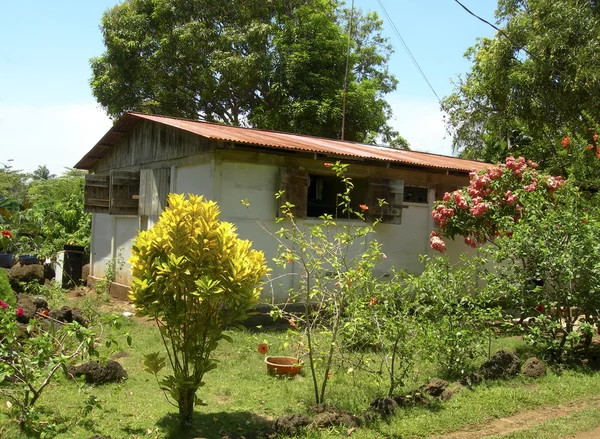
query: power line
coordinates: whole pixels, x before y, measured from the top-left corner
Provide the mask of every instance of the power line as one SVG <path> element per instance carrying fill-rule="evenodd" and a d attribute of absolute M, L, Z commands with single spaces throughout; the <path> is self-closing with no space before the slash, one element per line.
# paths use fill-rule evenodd
<path fill-rule="evenodd" d="M 382 4 L 381 0 L 377 0 L 384 14 L 391 25 L 396 35 L 399 39 L 414 65 L 418 70 L 425 81 L 439 102 L 441 102 L 441 100 L 430 82 L 414 56 L 413 55 L 405 41 L 396 27 L 394 23 L 383 4 Z"/>

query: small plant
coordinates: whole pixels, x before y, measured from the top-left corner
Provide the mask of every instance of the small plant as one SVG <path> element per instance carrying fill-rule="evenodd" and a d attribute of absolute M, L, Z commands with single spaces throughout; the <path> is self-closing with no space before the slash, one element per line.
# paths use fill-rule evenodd
<path fill-rule="evenodd" d="M 182 427 L 190 424 L 195 405 L 203 404 L 195 393 L 204 383 L 204 374 L 218 366 L 212 355 L 220 340 L 231 340 L 222 332 L 226 327 L 244 319 L 249 308 L 259 301 L 261 279 L 267 272 L 263 253 L 252 249 L 249 241 L 238 239 L 233 224 L 218 221 L 219 211 L 217 204 L 200 196 L 190 195 L 187 201 L 183 195 L 170 194 L 169 205 L 153 228 L 139 233 L 134 243 L 131 260 L 132 274 L 131 299 L 135 304 L 138 315 L 150 316 L 158 325 L 167 354 L 166 358 L 157 352 L 146 355 L 144 362 L 147 371 L 157 376 L 168 360 L 173 373 L 160 380 L 160 386 L 170 403 L 178 408 Z"/>
<path fill-rule="evenodd" d="M 354 185 L 351 178 L 346 175 L 348 165 L 337 162 L 324 164 L 331 169 L 344 185 L 344 191 L 338 195 L 337 215 L 322 214 L 320 223 L 308 226 L 296 222 L 293 213 L 294 205 L 289 202 L 281 202 L 281 215 L 276 221 L 282 226 L 274 236 L 279 241 L 278 256 L 274 262 L 283 268 L 293 261 L 299 266 L 300 280 L 298 290 L 290 292 L 290 299 L 304 304 L 304 312 L 300 314 L 289 314 L 284 307 L 274 309 L 274 314 L 288 319 L 291 326 L 304 331 L 308 360 L 316 403 L 323 403 L 335 356 L 339 346 L 339 338 L 344 322 L 346 306 L 351 298 L 360 295 L 364 287 L 373 280 L 372 271 L 377 261 L 384 257 L 379 243 L 370 237 L 379 220 L 361 225 L 337 225 L 337 217 L 364 221 L 368 205 L 360 205 L 360 212 L 351 209 L 351 195 Z M 357 253 L 350 250 L 354 246 L 367 249 Z M 276 193 L 276 199 L 283 199 L 284 191 Z M 243 199 L 242 204 L 250 205 Z M 380 200 L 380 204 L 384 204 L 386 200 Z"/>
<path fill-rule="evenodd" d="M 31 319 L 24 331 L 17 324 L 17 318 L 23 314 L 23 310 L 0 301 L 0 327 L 3 331 L 0 335 L 0 384 L 0 393 L 9 401 L 8 406 L 15 412 L 22 429 L 39 436 L 45 424 L 39 423 L 37 414 L 34 409 L 36 403 L 55 375 L 60 370 L 65 370 L 71 360 L 86 354 L 95 352 L 94 347 L 95 337 L 93 332 L 75 323 L 61 325 L 57 331 L 51 321 L 48 329 L 44 329 L 37 319 Z M 12 384 L 3 384 L 10 377 Z"/>
<path fill-rule="evenodd" d="M 8 275 L 4 269 L 0 269 L 0 300 L 14 307 L 16 304 L 16 297 L 11 288 Z"/>

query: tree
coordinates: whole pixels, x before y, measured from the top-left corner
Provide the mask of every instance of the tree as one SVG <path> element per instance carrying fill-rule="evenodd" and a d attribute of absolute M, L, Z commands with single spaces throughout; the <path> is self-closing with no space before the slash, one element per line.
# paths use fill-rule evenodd
<path fill-rule="evenodd" d="M 48 169 L 46 165 L 40 165 L 32 174 L 33 181 L 34 180 L 46 180 L 55 178 L 56 176 L 55 174 L 51 174 L 49 169 Z"/>
<path fill-rule="evenodd" d="M 453 138 L 454 149 L 464 157 L 499 162 L 509 155 L 522 155 L 539 162 L 541 168 L 565 176 L 569 173 L 561 156 L 561 141 L 565 136 L 578 134 L 589 141 L 595 132 L 589 129 L 597 124 L 600 102 L 595 98 L 600 92 L 600 39 L 600 4 L 590 0 L 499 0 L 496 18 L 501 30 L 492 38 L 482 38 L 465 53 L 472 62 L 471 71 L 457 81 L 454 93 L 444 99 L 442 106 L 448 113 L 447 127 Z"/>
<path fill-rule="evenodd" d="M 391 47 L 381 34 L 382 24 L 375 13 L 363 14 L 360 10 L 348 11 L 336 0 L 279 0 L 272 2 L 257 0 L 236 0 L 227 4 L 214 0 L 127 0 L 104 13 L 101 25 L 106 49 L 104 54 L 91 60 L 92 71 L 91 86 L 94 95 L 110 116 L 115 118 L 127 111 L 137 111 L 337 138 L 341 136 L 342 108 L 347 48 L 350 43 L 345 132 L 345 140 L 372 141 L 378 136 L 390 144 L 405 145 L 387 123 L 392 111 L 383 96 L 396 88 L 397 81 L 386 69 Z M 352 38 L 348 41 L 348 23 L 352 22 Z"/>
<path fill-rule="evenodd" d="M 187 426 L 191 422 L 194 406 L 202 402 L 195 394 L 202 385 L 205 374 L 218 366 L 212 355 L 220 340 L 231 340 L 222 332 L 227 326 L 238 323 L 245 318 L 247 311 L 259 301 L 261 279 L 267 272 L 263 253 L 252 249 L 249 241 L 238 239 L 233 224 L 218 221 L 219 209 L 215 202 L 206 200 L 201 196 L 190 195 L 187 201 L 183 195 L 171 194 L 169 198 L 169 206 L 161 215 L 156 225 L 149 230 L 140 232 L 134 242 L 131 259 L 132 271 L 131 298 L 139 315 L 152 317 L 158 325 L 173 374 L 162 379 L 160 386 L 167 396 L 174 400 L 178 408 L 182 426 Z M 156 374 L 164 367 L 166 359 L 157 352 L 146 356 L 144 363 L 148 371 Z"/>

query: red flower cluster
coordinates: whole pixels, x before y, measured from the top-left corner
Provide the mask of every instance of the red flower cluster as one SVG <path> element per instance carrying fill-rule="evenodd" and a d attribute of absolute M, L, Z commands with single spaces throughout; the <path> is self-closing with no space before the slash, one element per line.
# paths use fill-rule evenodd
<path fill-rule="evenodd" d="M 21 316 L 23 316 L 24 312 L 23 308 L 19 307 L 16 311 L 16 315 L 20 317 Z"/>
<path fill-rule="evenodd" d="M 430 246 L 431 248 L 440 252 L 443 253 L 446 251 L 446 245 L 445 243 L 438 233 L 434 231 L 432 231 L 430 235 Z"/>
<path fill-rule="evenodd" d="M 7 230 L 3 230 L 1 233 L 2 236 L 8 238 L 6 239 L 11 239 L 13 236 L 11 232 Z"/>
<path fill-rule="evenodd" d="M 442 205 L 438 205 L 434 211 L 432 211 L 432 216 L 435 222 L 441 227 L 442 227 L 447 223 L 448 219 L 454 216 L 454 208 L 448 208 Z"/>
<path fill-rule="evenodd" d="M 476 241 L 472 238 L 468 236 L 464 237 L 464 243 L 473 248 L 476 248 L 477 246 L 477 245 Z"/>
<path fill-rule="evenodd" d="M 568 147 L 570 143 L 570 140 L 569 136 L 565 136 L 561 142 L 561 144 L 563 148 L 567 148 Z"/>
<path fill-rule="evenodd" d="M 4 311 L 8 306 L 8 304 L 4 302 L 1 299 L 0 302 L 0 306 Z"/>
<path fill-rule="evenodd" d="M 518 194 L 514 194 L 512 191 L 508 190 L 505 194 L 505 200 L 508 204 L 512 205 L 516 203 L 518 200 Z"/>
<path fill-rule="evenodd" d="M 489 208 L 489 204 L 482 201 L 481 197 L 477 197 L 472 199 L 473 205 L 470 209 L 470 211 L 475 217 L 481 216 L 486 212 L 487 212 Z"/>

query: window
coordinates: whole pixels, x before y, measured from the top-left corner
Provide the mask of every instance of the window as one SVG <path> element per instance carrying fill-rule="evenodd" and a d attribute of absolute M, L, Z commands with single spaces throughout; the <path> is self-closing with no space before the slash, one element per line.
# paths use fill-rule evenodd
<path fill-rule="evenodd" d="M 418 187 L 406 186 L 404 192 L 404 197 L 403 201 L 413 203 L 419 203 L 428 204 L 428 188 L 424 187 Z"/>
<path fill-rule="evenodd" d="M 337 195 L 344 191 L 344 185 L 337 177 L 328 175 L 310 174 L 306 170 L 282 169 L 280 176 L 280 188 L 284 193 L 280 200 L 281 203 L 289 202 L 294 205 L 292 213 L 296 219 L 309 218 L 316 218 L 324 214 L 330 214 L 336 217 L 336 209 L 339 202 Z M 393 180 L 377 178 L 361 179 L 353 179 L 354 186 L 351 197 L 353 210 L 360 211 L 360 204 L 368 204 L 367 219 L 374 219 L 380 217 L 386 222 L 397 224 L 401 223 L 404 195 L 404 185 L 402 180 Z M 388 204 L 380 207 L 377 199 L 384 199 Z M 341 212 L 337 211 L 338 217 L 341 216 Z"/>

